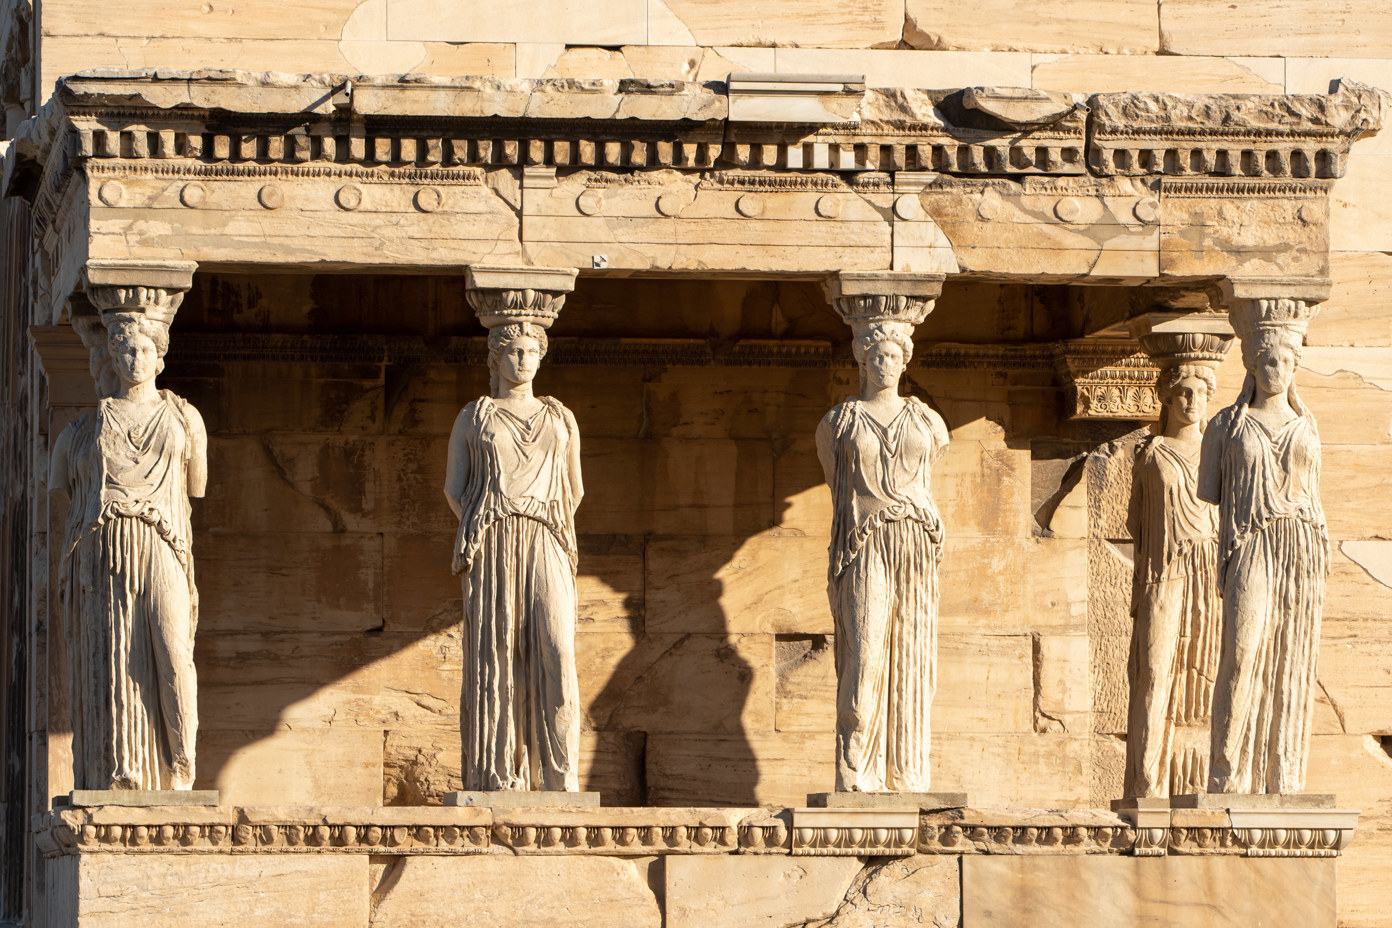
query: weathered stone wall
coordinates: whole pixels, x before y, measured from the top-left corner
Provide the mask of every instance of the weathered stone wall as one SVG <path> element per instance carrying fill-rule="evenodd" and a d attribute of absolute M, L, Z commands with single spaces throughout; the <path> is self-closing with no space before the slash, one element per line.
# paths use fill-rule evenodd
<path fill-rule="evenodd" d="M 387 366 L 350 352 L 347 358 L 255 363 L 172 359 L 167 383 L 201 406 L 213 432 L 212 496 L 196 506 L 204 611 L 198 657 L 203 679 L 203 771 L 236 801 L 421 802 L 450 788 L 458 700 L 457 587 L 448 572 L 449 516 L 438 489 L 445 435 L 457 407 L 484 389 L 482 370 L 438 363 Z M 822 595 L 827 501 L 809 440 L 818 415 L 848 390 L 849 370 L 629 364 L 546 367 L 540 383 L 575 409 L 585 440 L 588 496 L 580 512 L 584 608 L 581 645 L 589 784 L 621 802 L 791 802 L 830 783 L 830 623 Z M 543 0 L 488 6 L 422 0 L 170 1 L 116 14 L 93 0 L 51 0 L 43 8 L 37 99 L 63 74 L 96 66 L 466 75 L 723 79 L 732 71 L 864 73 L 870 86 L 1007 85 L 1076 92 L 1323 93 L 1340 76 L 1392 89 L 1392 13 L 1382 0 L 1247 2 L 1129 0 L 1062 4 L 896 2 L 621 0 L 568 21 Z M 945 569 L 941 685 L 935 716 L 939 787 L 969 789 L 976 804 L 1096 805 L 1119 794 L 1126 540 L 1115 529 L 1118 473 L 1078 458 L 1117 436 L 1060 424 L 1052 374 L 917 369 L 910 376 L 953 425 L 954 447 L 938 481 L 954 543 Z M 1341 925 L 1382 926 L 1392 893 L 1392 631 L 1392 504 L 1386 491 L 1392 432 L 1392 132 L 1360 141 L 1331 197 L 1334 295 L 1311 327 L 1299 389 L 1318 417 L 1325 448 L 1323 488 L 1333 543 L 1309 790 L 1334 792 L 1366 817 L 1339 869 Z M 202 280 L 175 328 L 181 331 L 364 331 L 460 335 L 475 332 L 457 283 L 286 278 Z M 635 312 L 652 337 L 839 338 L 838 324 L 812 286 L 582 282 L 553 334 L 618 334 Z M 950 284 L 923 340 L 1051 340 L 1049 293 Z M 1235 396 L 1240 374 L 1233 360 L 1224 365 L 1219 402 Z"/>
<path fill-rule="evenodd" d="M 164 382 L 200 408 L 210 429 L 210 495 L 194 506 L 201 609 L 198 647 L 201 701 L 200 776 L 232 802 L 430 803 L 458 784 L 459 585 L 448 569 L 455 522 L 441 495 L 446 437 L 458 408 L 487 389 L 483 364 L 430 356 L 430 337 L 478 335 L 459 282 L 417 278 L 211 277 L 200 279 L 184 306 Z M 845 330 L 814 283 L 583 281 L 562 314 L 539 386 L 574 409 L 583 439 L 586 496 L 578 515 L 581 549 L 580 679 L 585 711 L 585 784 L 613 804 L 800 805 L 808 792 L 831 789 L 834 676 L 825 577 L 831 506 L 811 439 L 821 415 L 854 388 Z M 1059 418 L 1051 369 L 950 369 L 939 360 L 911 367 L 912 389 L 940 407 L 955 438 L 936 482 L 950 538 L 944 574 L 940 688 L 933 714 L 937 787 L 969 791 L 977 804 L 1076 807 L 1106 800 L 1091 791 L 1085 541 L 1075 504 L 1060 495 L 1058 456 L 1092 447 Z M 1068 332 L 1059 290 L 951 284 L 925 328 L 924 343 L 1052 339 Z M 691 366 L 691 347 L 773 343 L 837 343 L 845 365 L 800 364 L 792 351 L 766 365 Z M 282 361 L 230 360 L 261 349 L 232 332 L 283 332 Z M 419 361 L 382 363 L 382 346 L 422 346 Z M 602 340 L 619 336 L 647 338 L 640 350 Z"/>

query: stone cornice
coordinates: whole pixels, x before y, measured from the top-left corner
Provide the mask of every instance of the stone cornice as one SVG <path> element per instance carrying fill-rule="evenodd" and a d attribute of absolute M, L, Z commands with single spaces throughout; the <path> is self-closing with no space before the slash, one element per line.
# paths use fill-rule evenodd
<path fill-rule="evenodd" d="M 963 176 L 1050 174 L 1153 175 L 1311 179 L 1341 177 L 1351 142 L 1380 128 L 1388 97 L 1384 92 L 1347 82 L 1330 95 L 1256 95 L 1102 94 L 1079 99 L 1078 113 L 1046 125 L 1016 125 L 961 105 L 961 91 L 866 90 L 853 123 L 845 125 L 728 122 L 728 98 L 719 85 L 635 80 L 393 79 L 210 71 L 193 72 L 100 70 L 65 78 L 45 113 L 22 131 L 13 158 L 43 161 L 50 177 L 75 161 L 114 159 L 202 164 L 349 165 L 402 169 L 541 165 L 626 170 L 723 167 L 773 171 L 927 171 Z M 12 191 L 34 196 L 32 176 L 11 163 L 6 172 Z"/>

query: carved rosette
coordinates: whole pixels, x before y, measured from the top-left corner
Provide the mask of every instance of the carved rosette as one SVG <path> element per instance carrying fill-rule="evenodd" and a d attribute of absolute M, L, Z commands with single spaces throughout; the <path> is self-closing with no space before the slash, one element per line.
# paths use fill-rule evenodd
<path fill-rule="evenodd" d="M 466 273 L 466 297 L 481 322 L 488 329 L 507 324 L 528 323 L 547 328 L 554 322 L 563 306 L 566 295 L 572 291 L 577 272 L 573 269 L 489 266 L 470 266 Z"/>

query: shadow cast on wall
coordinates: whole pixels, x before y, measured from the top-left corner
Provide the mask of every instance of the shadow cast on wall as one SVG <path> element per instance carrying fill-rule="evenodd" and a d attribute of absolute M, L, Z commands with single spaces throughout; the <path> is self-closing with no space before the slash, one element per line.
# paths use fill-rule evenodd
<path fill-rule="evenodd" d="M 342 280 L 307 295 L 285 283 L 212 278 L 190 295 L 181 320 L 186 331 L 279 328 L 292 338 L 273 349 L 240 344 L 234 330 L 223 353 L 172 351 L 162 383 L 201 409 L 211 432 L 209 497 L 195 504 L 195 553 L 204 608 L 197 647 L 202 722 L 198 787 L 219 787 L 231 803 L 429 804 L 459 785 L 460 590 L 448 567 L 455 525 L 440 493 L 446 436 L 458 408 L 487 389 L 482 366 L 425 364 L 390 368 L 353 329 L 381 326 L 352 309 L 330 320 L 322 309 L 344 290 Z M 789 580 L 772 577 L 792 538 L 800 561 L 826 544 L 782 523 L 787 503 L 821 481 L 809 439 L 826 404 L 826 369 L 698 369 L 651 362 L 627 365 L 544 365 L 538 390 L 561 397 L 577 415 L 583 440 L 587 495 L 578 516 L 581 549 L 578 651 L 583 707 L 582 788 L 601 790 L 607 804 L 749 805 L 792 798 L 763 768 L 782 763 L 785 782 L 803 781 L 807 743 L 826 738 L 806 731 L 781 735 L 776 722 L 778 623 L 765 621 L 769 610 L 795 614 L 777 601 Z M 720 298 L 732 332 L 749 323 L 752 284 Z M 463 296 L 435 284 L 428 289 L 431 319 Z M 763 286 L 764 314 L 781 314 L 778 285 Z M 794 292 L 804 314 L 824 311 L 813 293 Z M 276 318 L 297 316 L 309 319 L 307 339 Z M 824 599 L 821 564 L 813 564 L 812 596 Z M 467 318 L 440 326 L 475 334 Z"/>
<path fill-rule="evenodd" d="M 441 493 L 447 435 L 459 407 L 487 390 L 487 371 L 466 359 L 388 364 L 382 340 L 479 335 L 460 284 L 431 279 L 333 277 L 258 279 L 210 276 L 197 279 L 175 330 L 205 337 L 175 341 L 162 382 L 200 408 L 211 432 L 209 497 L 195 504 L 195 548 L 203 608 L 197 651 L 201 706 L 199 787 L 218 786 L 229 803 L 431 804 L 459 785 L 460 586 L 449 570 L 455 524 Z M 830 502 L 814 447 L 815 426 L 827 409 L 856 390 L 846 331 L 811 282 L 594 281 L 573 294 L 552 337 L 677 339 L 690 343 L 830 344 L 838 362 L 692 366 L 653 352 L 625 360 L 623 353 L 543 364 L 537 391 L 562 398 L 580 423 L 587 495 L 577 516 L 581 554 L 577 646 L 582 705 L 582 788 L 601 791 L 607 804 L 703 805 L 802 804 L 807 793 L 833 788 L 835 684 L 825 578 Z M 1057 396 L 1051 384 L 1017 384 L 998 371 L 932 371 L 914 363 L 905 388 L 934 402 L 954 429 L 954 449 L 943 466 L 944 515 L 959 551 L 1025 550 L 1031 543 L 1029 436 L 1055 429 Z M 988 739 L 1005 751 L 1053 752 L 1031 740 L 1030 631 L 1000 635 L 989 612 L 1013 594 L 999 577 L 969 579 L 970 563 L 948 559 L 962 585 L 944 584 L 943 629 L 957 677 L 941 682 L 933 721 L 973 752 Z M 968 323 L 993 336 L 994 316 L 951 311 L 926 340 L 965 338 Z M 968 289 L 957 302 L 1014 308 L 1018 294 Z M 418 315 L 381 314 L 381 306 L 419 306 Z M 946 766 L 944 789 L 967 774 Z M 981 652 L 995 664 L 958 660 Z"/>

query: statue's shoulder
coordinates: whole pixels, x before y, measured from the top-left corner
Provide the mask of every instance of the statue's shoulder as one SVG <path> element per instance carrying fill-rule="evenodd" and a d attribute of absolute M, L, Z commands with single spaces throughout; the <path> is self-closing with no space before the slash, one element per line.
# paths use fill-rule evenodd
<path fill-rule="evenodd" d="M 945 428 L 945 421 L 939 412 L 919 397 L 911 395 L 905 397 L 908 406 L 918 414 L 932 422 L 941 425 Z"/>
<path fill-rule="evenodd" d="M 558 398 L 551 396 L 538 396 L 537 400 L 549 409 L 562 414 L 569 415 L 570 411 Z"/>
<path fill-rule="evenodd" d="M 548 410 L 561 417 L 570 431 L 579 431 L 573 412 L 557 398 L 552 396 L 542 396 L 538 398 Z"/>
<path fill-rule="evenodd" d="M 457 415 L 452 428 L 452 438 L 460 437 L 477 432 L 483 422 L 495 407 L 490 397 L 482 396 L 463 406 Z"/>
<path fill-rule="evenodd" d="M 190 402 L 172 391 L 161 389 L 159 392 L 164 401 L 177 411 L 188 427 L 193 430 L 202 431 L 206 430 L 202 416 Z"/>
<path fill-rule="evenodd" d="M 1205 428 L 1205 432 L 1216 430 L 1217 433 L 1226 434 L 1232 429 L 1240 411 L 1240 405 L 1235 403 L 1221 409 L 1211 417 Z"/>
<path fill-rule="evenodd" d="M 910 395 L 906 399 L 908 408 L 916 415 L 934 437 L 936 443 L 941 447 L 945 447 L 950 440 L 950 432 L 942 415 L 935 409 L 919 397 Z"/>
<path fill-rule="evenodd" d="M 1132 447 L 1131 454 L 1133 466 L 1143 464 L 1151 460 L 1162 443 L 1159 435 L 1149 434 L 1136 441 Z"/>
<path fill-rule="evenodd" d="M 828 431 L 834 434 L 844 428 L 854 416 L 860 405 L 860 400 L 855 397 L 850 397 L 834 406 L 823 416 L 818 428 L 819 432 Z"/>

